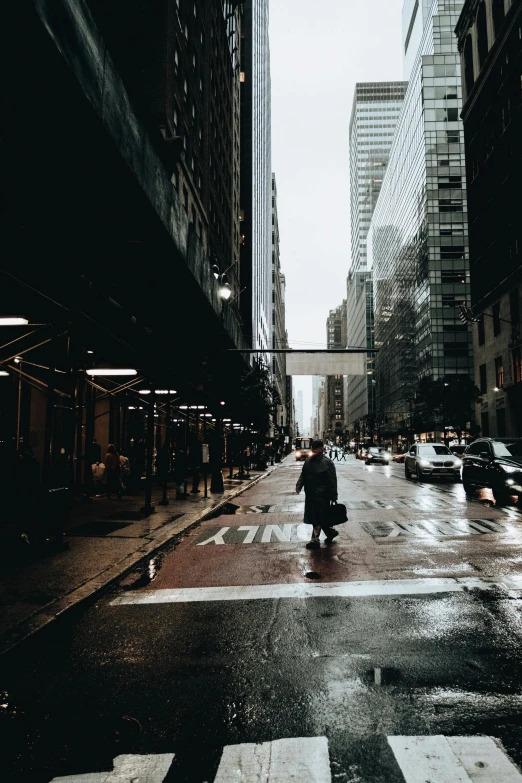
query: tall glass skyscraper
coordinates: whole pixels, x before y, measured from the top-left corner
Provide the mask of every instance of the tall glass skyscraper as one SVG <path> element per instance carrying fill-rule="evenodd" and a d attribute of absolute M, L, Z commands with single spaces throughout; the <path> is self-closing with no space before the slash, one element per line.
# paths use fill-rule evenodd
<path fill-rule="evenodd" d="M 242 280 L 247 287 L 252 280 L 252 295 L 250 300 L 242 297 L 241 308 L 246 330 L 248 323 L 252 325 L 251 347 L 267 350 L 272 346 L 272 180 L 271 157 L 271 89 L 269 35 L 269 0 L 247 0 L 242 8 L 241 81 L 241 181 L 240 191 L 241 243 L 240 258 Z M 270 356 L 266 355 L 268 366 L 271 362 Z"/>
<path fill-rule="evenodd" d="M 411 435 L 415 388 L 422 377 L 436 379 L 453 374 L 472 374 L 472 347 L 469 327 L 459 321 L 456 304 L 469 296 L 469 271 L 465 167 L 462 123 L 459 119 L 462 105 L 459 59 L 454 31 L 464 0 L 405 0 L 403 11 L 403 38 L 405 73 L 410 80 L 390 153 L 389 161 L 368 233 L 368 264 L 373 268 L 376 362 L 377 414 L 384 422 L 388 437 L 397 440 Z M 434 431 L 423 435 L 436 437 Z"/>
<path fill-rule="evenodd" d="M 349 133 L 350 155 L 351 236 L 351 263 L 347 284 L 347 341 L 349 346 L 373 347 L 373 292 L 371 268 L 368 264 L 366 242 L 371 219 L 380 191 L 396 126 L 401 110 L 408 82 L 356 83 Z M 372 375 L 361 376 L 349 376 L 347 384 L 347 411 L 350 434 L 354 435 L 357 426 L 361 434 L 371 430 L 373 425 L 371 418 L 374 413 L 374 379 Z M 367 369 L 370 374 L 373 369 L 373 355 L 370 356 Z"/>

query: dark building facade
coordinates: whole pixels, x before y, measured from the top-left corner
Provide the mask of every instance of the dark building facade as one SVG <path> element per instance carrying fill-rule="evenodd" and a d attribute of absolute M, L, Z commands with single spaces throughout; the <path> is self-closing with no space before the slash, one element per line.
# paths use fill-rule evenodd
<path fill-rule="evenodd" d="M 108 4 L 93 0 L 43 2 L 23 0 L 2 9 L 3 48 L 12 63 L 11 77 L 1 85 L 5 111 L 2 134 L 3 202 L 0 267 L 3 315 L 22 314 L 29 324 L 1 329 L 0 362 L 0 459 L 7 464 L 16 449 L 30 445 L 46 476 L 62 464 L 79 482 L 87 469 L 92 436 L 105 448 L 109 440 L 121 447 L 142 446 L 153 430 L 156 450 L 164 443 L 170 424 L 184 442 L 220 416 L 231 418 L 239 405 L 242 358 L 222 349 L 246 346 L 235 304 L 224 306 L 212 268 L 216 256 L 221 270 L 237 263 L 239 255 L 239 67 L 239 7 L 218 0 L 202 4 L 184 0 L 146 4 L 133 0 Z M 88 370 L 134 368 L 135 378 L 92 377 Z M 45 117 L 35 143 L 34 117 Z M 252 281 L 242 280 L 250 297 Z M 205 419 L 195 412 L 207 408 Z"/>
<path fill-rule="evenodd" d="M 475 382 L 482 394 L 482 402 L 477 407 L 477 423 L 483 435 L 499 436 L 522 436 L 522 341 L 520 299 L 522 294 L 522 198 L 520 187 L 522 172 L 522 2 L 518 0 L 467 0 L 456 28 L 461 59 L 464 100 L 462 115 L 464 125 L 467 177 L 471 288 L 471 305 L 478 320 L 474 325 Z"/>
<path fill-rule="evenodd" d="M 326 414 L 326 437 L 339 443 L 345 439 L 345 384 L 343 375 L 332 375 L 326 377 L 325 388 Z M 346 333 L 347 311 L 346 299 L 342 304 L 330 311 L 326 324 L 327 338 L 327 349 L 341 349 L 346 347 Z"/>
<path fill-rule="evenodd" d="M 272 219 L 271 116 L 270 56 L 268 32 L 269 14 L 268 0 L 246 0 L 241 11 L 241 70 L 240 74 L 241 126 L 240 158 L 241 162 L 240 193 L 240 262 L 242 279 L 253 280 L 254 286 L 242 296 L 241 311 L 245 330 L 251 337 L 251 347 L 266 351 L 272 346 L 271 302 L 272 298 Z M 266 353 L 267 366 L 271 366 L 271 355 Z"/>

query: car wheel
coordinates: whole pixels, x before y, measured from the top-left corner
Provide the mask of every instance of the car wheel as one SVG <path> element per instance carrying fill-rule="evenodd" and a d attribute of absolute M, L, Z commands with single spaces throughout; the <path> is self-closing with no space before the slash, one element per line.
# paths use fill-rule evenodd
<path fill-rule="evenodd" d="M 407 480 L 411 480 L 412 476 L 410 469 L 409 469 L 407 464 L 405 464 L 405 477 Z"/>
<path fill-rule="evenodd" d="M 511 497 L 509 492 L 503 487 L 493 487 L 493 495 L 497 506 L 503 506 L 511 504 Z"/>

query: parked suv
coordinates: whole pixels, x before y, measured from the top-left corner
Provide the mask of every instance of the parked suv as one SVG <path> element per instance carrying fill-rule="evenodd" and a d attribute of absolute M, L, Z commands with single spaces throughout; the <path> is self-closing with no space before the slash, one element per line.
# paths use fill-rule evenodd
<path fill-rule="evenodd" d="M 436 476 L 452 478 L 455 482 L 460 480 L 460 471 L 462 463 L 461 459 L 452 454 L 448 447 L 443 444 L 415 444 L 410 450 L 406 456 L 405 461 L 405 475 L 408 480 L 415 474 L 419 480 L 426 478 L 431 478 Z"/>
<path fill-rule="evenodd" d="M 475 488 L 482 487 L 491 487 L 497 505 L 504 505 L 509 502 L 511 495 L 517 495 L 520 504 L 522 496 L 522 438 L 479 438 L 468 447 L 462 459 L 462 482 L 466 494 L 472 494 Z"/>

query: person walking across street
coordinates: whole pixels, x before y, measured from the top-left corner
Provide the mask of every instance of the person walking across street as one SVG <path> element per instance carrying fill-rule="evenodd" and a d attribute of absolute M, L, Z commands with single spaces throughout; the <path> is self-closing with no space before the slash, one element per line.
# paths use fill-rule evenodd
<path fill-rule="evenodd" d="M 118 500 L 121 500 L 122 489 L 120 479 L 120 473 L 121 469 L 119 455 L 114 444 L 109 444 L 107 448 L 107 453 L 105 459 L 105 473 L 107 498 L 110 498 L 113 492 L 117 493 Z"/>
<path fill-rule="evenodd" d="M 326 536 L 326 543 L 330 544 L 339 532 L 328 525 L 328 510 L 331 502 L 337 500 L 337 479 L 335 465 L 323 452 L 323 440 L 313 440 L 311 446 L 313 455 L 306 460 L 296 486 L 297 495 L 304 487 L 305 497 L 304 523 L 313 525 L 311 540 L 305 546 L 310 549 L 319 548 L 320 544 L 319 537 L 322 529 Z"/>

